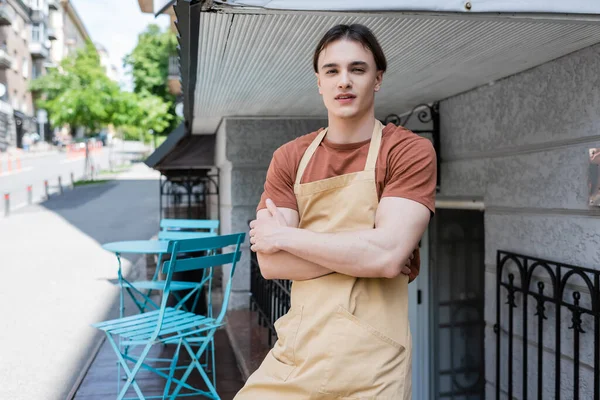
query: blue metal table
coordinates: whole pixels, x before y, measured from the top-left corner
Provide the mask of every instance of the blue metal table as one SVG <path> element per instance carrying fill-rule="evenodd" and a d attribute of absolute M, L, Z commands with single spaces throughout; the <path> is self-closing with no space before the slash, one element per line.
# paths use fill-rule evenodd
<path fill-rule="evenodd" d="M 127 253 L 132 254 L 155 254 L 159 255 L 159 261 L 161 256 L 167 252 L 168 244 L 169 242 L 165 240 L 131 240 L 129 241 L 125 241 L 111 242 L 103 244 L 102 248 L 115 254 L 118 261 L 118 276 L 120 288 L 120 316 L 123 317 L 125 309 L 124 307 L 123 288 L 123 283 L 124 279 L 122 275 L 122 271 L 121 254 Z"/>
<path fill-rule="evenodd" d="M 168 241 L 154 240 L 133 240 L 131 241 L 126 241 L 112 242 L 101 245 L 104 249 L 117 254 L 127 253 L 136 254 L 155 254 L 166 253 L 168 245 Z"/>

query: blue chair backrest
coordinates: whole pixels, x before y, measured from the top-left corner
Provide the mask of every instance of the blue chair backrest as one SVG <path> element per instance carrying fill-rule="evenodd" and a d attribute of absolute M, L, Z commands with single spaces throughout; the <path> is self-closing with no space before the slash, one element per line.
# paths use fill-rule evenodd
<path fill-rule="evenodd" d="M 177 240 L 193 238 L 206 237 L 214 236 L 218 234 L 219 222 L 218 220 L 198 220 L 176 219 L 162 219 L 160 222 L 160 229 L 158 236 L 158 240 Z"/>
<path fill-rule="evenodd" d="M 219 220 L 181 219 L 162 219 L 160 222 L 160 228 L 165 230 L 180 229 L 206 229 L 211 231 L 216 232 L 219 227 Z"/>
<path fill-rule="evenodd" d="M 163 268 L 166 272 L 165 294 L 162 299 L 161 310 L 164 310 L 170 291 L 170 284 L 172 279 L 173 273 L 180 272 L 203 269 L 231 264 L 231 268 L 227 285 L 224 293 L 221 311 L 216 319 L 218 324 L 222 321 L 225 315 L 228 305 L 235 268 L 237 263 L 241 257 L 241 246 L 245 239 L 245 233 L 232 234 L 210 237 L 179 240 L 170 240 L 168 246 L 168 251 L 171 255 L 170 260 L 164 263 Z M 199 252 L 206 252 L 207 255 L 196 257 L 191 257 L 182 259 L 177 257 L 180 253 L 193 254 Z"/>

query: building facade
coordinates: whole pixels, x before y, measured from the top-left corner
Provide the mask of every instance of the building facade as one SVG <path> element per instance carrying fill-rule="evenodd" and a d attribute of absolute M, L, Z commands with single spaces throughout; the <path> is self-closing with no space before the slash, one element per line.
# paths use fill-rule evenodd
<path fill-rule="evenodd" d="M 600 68 L 600 9 L 580 8 L 574 3 L 559 11 L 546 9 L 541 2 L 527 2 L 528 9 L 507 11 L 489 1 L 490 16 L 457 9 L 448 14 L 407 7 L 396 12 L 371 9 L 345 11 L 338 1 L 323 2 L 323 9 L 296 11 L 299 2 L 277 2 L 278 11 L 267 6 L 251 8 L 213 3 L 179 3 L 175 6 L 181 42 L 181 74 L 186 122 L 146 162 L 166 175 L 182 167 L 169 157 L 184 158 L 192 138 L 206 137 L 214 140 L 214 151 L 185 164 L 190 174 L 218 175 L 219 195 L 209 197 L 206 216 L 221 220 L 221 233 L 245 232 L 254 217 L 272 153 L 283 143 L 327 125 L 310 66 L 312 45 L 329 28 L 337 23 L 361 22 L 374 29 L 388 55 L 389 66 L 376 106 L 378 120 L 400 124 L 432 140 L 439 158 L 436 214 L 421 242 L 421 274 L 410 286 L 410 319 L 413 336 L 413 399 L 451 399 L 600 398 L 600 210 L 593 194 L 598 191 L 598 161 L 590 163 L 600 146 L 600 83 L 597 72 Z M 231 309 L 253 307 L 270 327 L 278 316 L 271 313 L 286 287 L 282 282 L 265 284 L 254 268 L 247 242 L 243 258 L 235 271 Z M 271 310 L 260 308 L 266 292 L 272 294 Z M 326 12 L 327 5 L 343 12 Z"/>
<path fill-rule="evenodd" d="M 33 43 L 31 34 L 32 10 L 29 4 L 20 0 L 7 0 L 0 3 L 0 20 L 2 24 L 0 28 L 0 56 L 4 62 L 0 62 L 0 83 L 3 94 L 0 98 L 4 103 L 2 109 L 4 125 L 3 141 L 5 147 L 20 146 L 24 134 L 36 132 L 33 101 L 32 96 L 28 89 L 34 58 L 30 48 L 38 45 L 38 50 L 42 51 L 44 47 L 39 47 L 39 42 Z"/>
<path fill-rule="evenodd" d="M 0 86 L 0 99 L 3 103 L 0 113 L 6 113 L 11 107 L 13 115 L 0 116 L 0 147 L 23 147 L 23 136 L 28 135 L 39 135 L 38 140 L 50 141 L 53 136 L 45 110 L 36 110 L 35 99 L 28 88 L 32 80 L 46 73 L 47 68 L 55 68 L 62 59 L 78 48 L 82 48 L 90 38 L 85 26 L 70 2 L 66 0 L 5 0 L 0 3 Z"/>

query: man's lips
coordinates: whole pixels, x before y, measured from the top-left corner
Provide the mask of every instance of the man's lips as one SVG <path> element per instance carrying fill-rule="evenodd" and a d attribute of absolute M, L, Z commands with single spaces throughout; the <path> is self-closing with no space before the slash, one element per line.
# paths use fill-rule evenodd
<path fill-rule="evenodd" d="M 348 104 L 352 102 L 356 97 L 355 95 L 351 94 L 340 94 L 335 97 L 335 100 L 342 104 Z"/>
<path fill-rule="evenodd" d="M 352 94 L 340 94 L 335 97 L 336 100 L 343 100 L 356 98 L 356 96 Z"/>

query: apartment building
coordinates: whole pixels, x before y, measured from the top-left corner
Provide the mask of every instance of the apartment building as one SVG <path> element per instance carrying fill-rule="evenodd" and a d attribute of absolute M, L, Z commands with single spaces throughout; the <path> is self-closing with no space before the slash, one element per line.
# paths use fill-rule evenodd
<path fill-rule="evenodd" d="M 100 58 L 100 63 L 106 74 L 108 78 L 116 82 L 119 82 L 119 74 L 118 70 L 115 65 L 111 63 L 110 56 L 107 50 L 103 45 L 99 43 L 95 43 L 95 46 Z"/>
<path fill-rule="evenodd" d="M 23 136 L 39 134 L 39 139 L 50 141 L 56 132 L 52 132 L 45 111 L 36 109 L 35 100 L 28 88 L 30 81 L 46 73 L 46 69 L 56 67 L 62 59 L 79 48 L 84 47 L 90 36 L 81 19 L 69 0 L 0 0 L 0 150 L 10 147 L 22 147 Z"/>
<path fill-rule="evenodd" d="M 45 50 L 45 43 L 38 42 L 34 44 L 32 40 L 32 17 L 38 19 L 42 17 L 38 14 L 34 15 L 28 3 L 21 0 L 1 0 L 0 5 L 0 91 L 2 104 L 0 106 L 0 146 L 4 148 L 17 145 L 21 146 L 22 136 L 27 133 L 34 133 L 36 129 L 35 122 L 33 118 L 34 113 L 33 100 L 31 94 L 27 89 L 30 78 L 33 61 L 32 48 L 37 56 Z"/>

